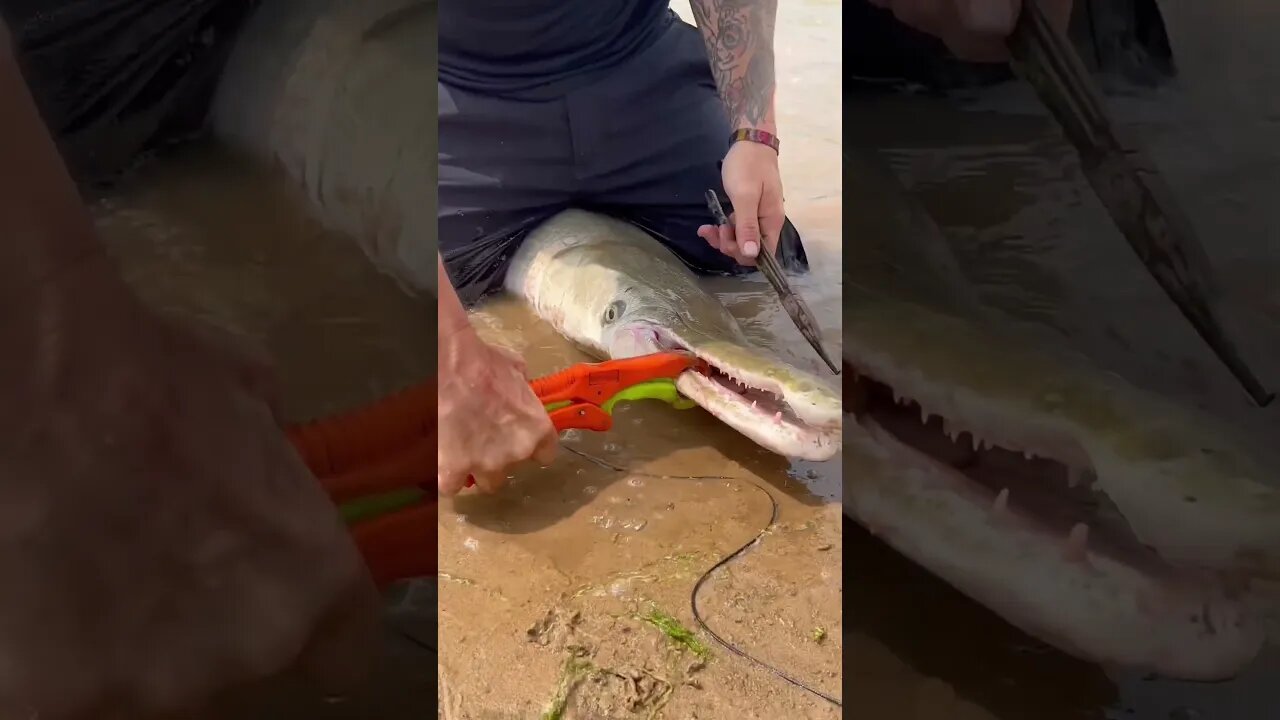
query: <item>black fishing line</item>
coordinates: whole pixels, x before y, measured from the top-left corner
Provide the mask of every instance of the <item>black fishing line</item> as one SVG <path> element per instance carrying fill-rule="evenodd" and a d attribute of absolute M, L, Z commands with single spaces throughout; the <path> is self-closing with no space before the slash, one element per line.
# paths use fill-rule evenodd
<path fill-rule="evenodd" d="M 438 651 L 436 647 L 412 633 L 401 628 L 393 625 L 392 628 L 401 638 L 420 649 L 427 651 L 434 655 L 438 655 Z"/>
<path fill-rule="evenodd" d="M 840 700 L 797 679 L 778 668 L 758 659 L 722 637 L 710 628 L 703 618 L 697 604 L 699 589 L 718 570 L 734 560 L 761 541 L 763 537 L 778 520 L 779 506 L 772 493 L 757 483 L 739 477 L 723 476 L 690 476 L 662 475 L 632 471 L 563 444 L 563 448 L 606 469 L 638 475 L 668 479 L 715 480 L 738 481 L 750 485 L 765 495 L 771 503 L 771 512 L 769 521 L 751 540 L 719 560 L 696 581 L 690 595 L 690 600 L 693 617 L 700 627 L 721 646 L 732 653 L 775 675 L 794 686 L 838 707 L 843 707 Z"/>
<path fill-rule="evenodd" d="M 725 566 L 759 543 L 767 532 L 777 521 L 779 513 L 779 506 L 772 493 L 756 483 L 748 480 L 737 478 L 738 480 L 754 487 L 765 495 L 771 503 L 771 513 L 769 521 L 751 540 L 718 561 L 701 576 L 694 585 L 690 595 L 690 600 L 693 617 L 700 627 L 720 645 L 727 650 L 769 672 L 796 687 L 822 699 L 838 707 L 843 707 L 840 700 L 797 679 L 778 668 L 760 660 L 723 638 L 710 628 L 703 618 L 698 607 L 698 594 L 701 587 L 717 570 Z"/>

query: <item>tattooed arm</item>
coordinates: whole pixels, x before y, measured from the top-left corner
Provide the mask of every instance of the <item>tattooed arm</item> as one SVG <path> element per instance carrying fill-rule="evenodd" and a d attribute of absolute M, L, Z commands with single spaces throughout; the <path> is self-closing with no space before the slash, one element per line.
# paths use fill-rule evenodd
<path fill-rule="evenodd" d="M 773 38 L 778 0 L 689 0 L 707 48 L 711 69 L 734 129 L 750 128 L 776 134 L 775 92 L 776 88 Z M 729 226 L 703 225 L 697 234 L 716 249 L 735 259 L 740 265 L 753 265 L 762 247 L 768 252 L 774 253 L 784 221 L 784 208 L 778 154 L 768 146 L 752 142 L 734 142 L 725 156 L 721 171 L 724 189 L 734 209 Z"/>
<path fill-rule="evenodd" d="M 732 128 L 755 128 L 776 134 L 775 99 L 775 67 L 773 41 L 777 0 L 690 0 L 691 8 L 706 45 L 712 71 L 721 96 L 728 110 Z"/>

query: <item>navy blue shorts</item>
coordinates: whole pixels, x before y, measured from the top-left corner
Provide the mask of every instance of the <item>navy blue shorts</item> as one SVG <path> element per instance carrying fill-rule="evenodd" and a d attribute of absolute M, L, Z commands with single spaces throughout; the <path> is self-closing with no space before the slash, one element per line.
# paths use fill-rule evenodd
<path fill-rule="evenodd" d="M 696 236 L 697 227 L 712 221 L 705 204 L 705 190 L 714 188 L 724 198 L 719 165 L 729 145 L 730 123 L 711 74 L 700 32 L 671 13 L 666 30 L 648 47 L 590 84 L 551 100 L 534 101 L 478 95 L 439 83 L 439 247 L 448 272 L 464 304 L 500 287 L 508 262 L 521 239 L 533 227 L 566 207 L 579 207 L 618 216 L 645 229 L 672 250 L 697 273 L 710 274 L 749 272 Z M 795 229 L 787 227 L 779 254 L 785 265 L 803 268 L 806 260 Z"/>

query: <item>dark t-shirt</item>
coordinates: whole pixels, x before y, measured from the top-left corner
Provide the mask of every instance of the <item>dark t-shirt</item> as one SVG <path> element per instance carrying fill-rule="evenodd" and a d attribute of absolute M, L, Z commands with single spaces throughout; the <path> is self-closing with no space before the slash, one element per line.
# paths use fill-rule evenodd
<path fill-rule="evenodd" d="M 545 100 L 586 82 L 648 46 L 674 18 L 667 0 L 443 0 L 439 6 L 439 80 L 447 85 L 482 94 Z"/>

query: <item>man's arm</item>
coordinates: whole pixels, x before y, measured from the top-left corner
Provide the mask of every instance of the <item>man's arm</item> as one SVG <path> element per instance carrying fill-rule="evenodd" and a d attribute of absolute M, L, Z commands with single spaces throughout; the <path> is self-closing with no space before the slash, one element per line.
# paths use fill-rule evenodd
<path fill-rule="evenodd" d="M 752 129 L 776 136 L 774 30 L 778 0 L 689 0 L 706 46 L 711 69 L 734 130 Z M 731 224 L 722 227 L 703 225 L 697 233 L 712 246 L 744 265 L 753 265 L 759 251 L 774 252 L 784 221 L 783 198 L 776 146 L 770 149 L 761 144 L 735 142 L 725 157 L 721 172 L 725 191 L 734 208 Z"/>
<path fill-rule="evenodd" d="M 60 366 L 74 341 L 82 341 L 75 318 L 94 317 L 89 329 L 100 333 L 110 320 L 125 316 L 132 306 L 133 296 L 97 238 L 92 218 L 61 158 L 23 78 L 4 26 L 0 21 L 0 346 L 13 349 L 0 358 L 0 374 L 16 380 L 0 393 L 9 404 L 17 400 L 10 394 L 35 392 L 33 385 Z"/>
<path fill-rule="evenodd" d="M 40 116 L 9 43 L 7 30 L 0 21 L 0 158 L 4 159 L 0 167 L 0 297 L 7 303 L 26 304 L 34 300 L 42 285 L 73 267 L 104 254 L 95 236 L 91 219 Z"/>
<path fill-rule="evenodd" d="M 773 41 L 777 4 L 777 0 L 690 0 L 691 8 L 706 45 L 714 78 L 727 108 L 733 128 L 753 128 L 776 134 L 775 97 L 776 84 Z"/>
<path fill-rule="evenodd" d="M 444 495 L 455 495 L 471 475 L 482 491 L 493 492 L 506 483 L 508 467 L 532 458 L 546 465 L 554 458 L 558 436 L 541 402 L 533 393 L 524 374 L 523 362 L 485 342 L 474 329 L 445 269 L 442 258 L 438 257 L 438 371 L 440 380 L 438 402 L 438 491 Z"/>
<path fill-rule="evenodd" d="M 439 346 L 437 351 L 442 358 L 449 357 L 455 352 L 459 334 L 471 329 L 467 313 L 458 296 L 446 271 L 442 258 L 438 254 L 438 279 L 437 283 L 438 303 L 438 324 L 437 337 Z"/>

